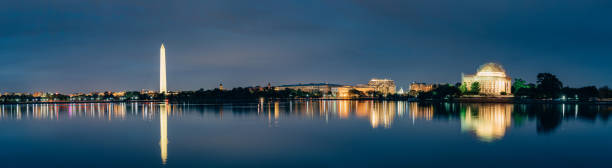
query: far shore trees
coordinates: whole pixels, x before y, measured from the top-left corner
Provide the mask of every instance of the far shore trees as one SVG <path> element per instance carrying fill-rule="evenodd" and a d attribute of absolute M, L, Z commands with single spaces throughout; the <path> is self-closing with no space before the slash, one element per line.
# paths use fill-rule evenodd
<path fill-rule="evenodd" d="M 520 89 L 525 88 L 530 88 L 530 87 L 523 79 L 519 78 L 515 78 L 514 81 L 514 83 L 512 85 L 512 91 L 515 93 L 517 93 Z"/>
<path fill-rule="evenodd" d="M 355 98 L 365 97 L 365 94 L 363 92 L 356 89 L 353 89 L 349 90 L 350 97 Z"/>
<path fill-rule="evenodd" d="M 599 91 L 599 97 L 602 98 L 612 98 L 612 91 L 607 87 L 609 86 L 604 86 L 600 88 L 599 87 L 598 93 Z"/>
<path fill-rule="evenodd" d="M 561 90 L 563 86 L 562 82 L 554 75 L 549 73 L 539 73 L 537 76 L 537 83 L 538 97 L 546 99 L 551 98 L 556 98 L 560 97 Z"/>
<path fill-rule="evenodd" d="M 604 99 L 608 98 L 612 98 L 612 95 L 609 94 L 609 89 L 605 86 L 599 89 L 594 86 L 589 86 L 577 88 L 573 88 L 566 86 L 564 87 L 562 82 L 554 75 L 549 73 L 539 73 L 537 76 L 537 84 L 526 84 L 520 79 L 515 79 L 515 84 L 513 84 L 513 89 L 516 90 L 514 94 L 515 98 L 522 99 L 545 99 L 549 100 L 553 99 L 572 100 L 588 101 L 594 98 L 600 98 Z"/>

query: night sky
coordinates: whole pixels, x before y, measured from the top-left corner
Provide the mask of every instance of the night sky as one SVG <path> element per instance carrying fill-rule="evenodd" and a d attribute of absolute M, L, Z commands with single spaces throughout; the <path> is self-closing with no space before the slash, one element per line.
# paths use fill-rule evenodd
<path fill-rule="evenodd" d="M 612 85 L 612 1 L 566 0 L 539 1 L 535 0 L 426 0 L 282 0 L 268 1 L 264 0 L 172 1 L 145 0 L 141 1 L 119 0 L 88 1 L 84 0 L 26 0 L 20 1 L 2 0 L 0 6 L 0 92 L 23 92 L 42 91 L 72 93 L 108 90 L 112 91 L 150 89 L 157 90 L 159 85 L 159 49 L 161 42 L 165 41 L 167 60 L 169 90 L 189 90 L 214 88 L 221 82 L 227 87 L 265 85 L 270 81 L 273 85 L 299 83 L 322 82 L 341 84 L 365 83 L 373 77 L 394 79 L 398 86 L 406 88 L 410 82 L 453 83 L 460 82 L 460 73 L 474 74 L 478 66 L 487 62 L 496 62 L 502 64 L 510 76 L 534 82 L 537 72 L 549 72 L 555 74 L 566 84 L 572 87 Z"/>

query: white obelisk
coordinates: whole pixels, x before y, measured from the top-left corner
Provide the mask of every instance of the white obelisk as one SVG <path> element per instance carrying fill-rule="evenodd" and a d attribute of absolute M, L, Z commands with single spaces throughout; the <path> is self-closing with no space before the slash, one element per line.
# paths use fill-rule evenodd
<path fill-rule="evenodd" d="M 165 49 L 163 43 L 162 44 L 160 50 L 160 93 L 164 93 L 163 94 L 167 93 L 166 76 L 166 62 Z"/>

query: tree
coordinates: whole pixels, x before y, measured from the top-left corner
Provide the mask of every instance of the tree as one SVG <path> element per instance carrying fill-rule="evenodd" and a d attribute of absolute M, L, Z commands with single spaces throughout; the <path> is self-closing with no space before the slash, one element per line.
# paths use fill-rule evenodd
<path fill-rule="evenodd" d="M 441 85 L 435 89 L 434 90 L 436 98 L 450 98 L 457 97 L 459 96 L 461 92 L 457 87 L 450 85 Z"/>
<path fill-rule="evenodd" d="M 474 94 L 479 94 L 481 90 L 479 82 L 475 82 L 471 84 L 470 92 Z"/>
<path fill-rule="evenodd" d="M 384 96 L 384 95 L 383 93 L 378 91 L 371 90 L 366 92 L 368 96 L 375 98 L 380 98 Z"/>
<path fill-rule="evenodd" d="M 466 94 L 468 92 L 467 85 L 466 83 L 462 83 L 459 87 L 460 93 L 462 94 Z"/>
<path fill-rule="evenodd" d="M 539 73 L 537 76 L 537 89 L 540 97 L 547 98 L 555 98 L 559 97 L 562 87 L 563 89 L 563 85 L 562 83 L 556 76 L 549 73 Z"/>
<path fill-rule="evenodd" d="M 363 93 L 363 92 L 356 89 L 353 89 L 349 90 L 349 95 L 350 93 L 351 97 L 362 97 L 366 95 Z"/>
<path fill-rule="evenodd" d="M 512 91 L 515 93 L 519 91 L 520 89 L 525 88 L 529 88 L 531 87 L 527 84 L 525 83 L 527 82 L 520 78 L 516 78 L 515 77 L 514 82 L 512 86 Z"/>
<path fill-rule="evenodd" d="M 599 88 L 599 97 L 602 98 L 612 98 L 612 93 L 608 87 L 609 86 L 606 86 Z"/>
<path fill-rule="evenodd" d="M 591 98 L 598 97 L 598 89 L 594 86 L 589 86 L 587 87 L 583 87 L 578 89 L 578 94 L 580 99 L 583 100 L 587 100 Z"/>
<path fill-rule="evenodd" d="M 525 88 L 521 88 L 517 90 L 514 94 L 516 98 L 535 98 L 536 96 L 536 92 L 537 92 L 535 87 L 529 87 Z"/>

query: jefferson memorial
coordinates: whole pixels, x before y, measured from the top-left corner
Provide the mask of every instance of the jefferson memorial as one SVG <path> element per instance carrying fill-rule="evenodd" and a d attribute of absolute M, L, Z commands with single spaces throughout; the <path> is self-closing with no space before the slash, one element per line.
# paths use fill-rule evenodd
<path fill-rule="evenodd" d="M 476 75 L 466 75 L 462 74 L 462 83 L 466 85 L 468 90 L 470 90 L 472 83 L 477 82 L 479 83 L 481 88 L 480 93 L 490 95 L 502 95 L 502 93 L 509 95 L 511 94 L 511 77 L 507 76 L 505 71 L 501 65 L 494 63 L 487 63 L 480 66 L 477 71 Z"/>

